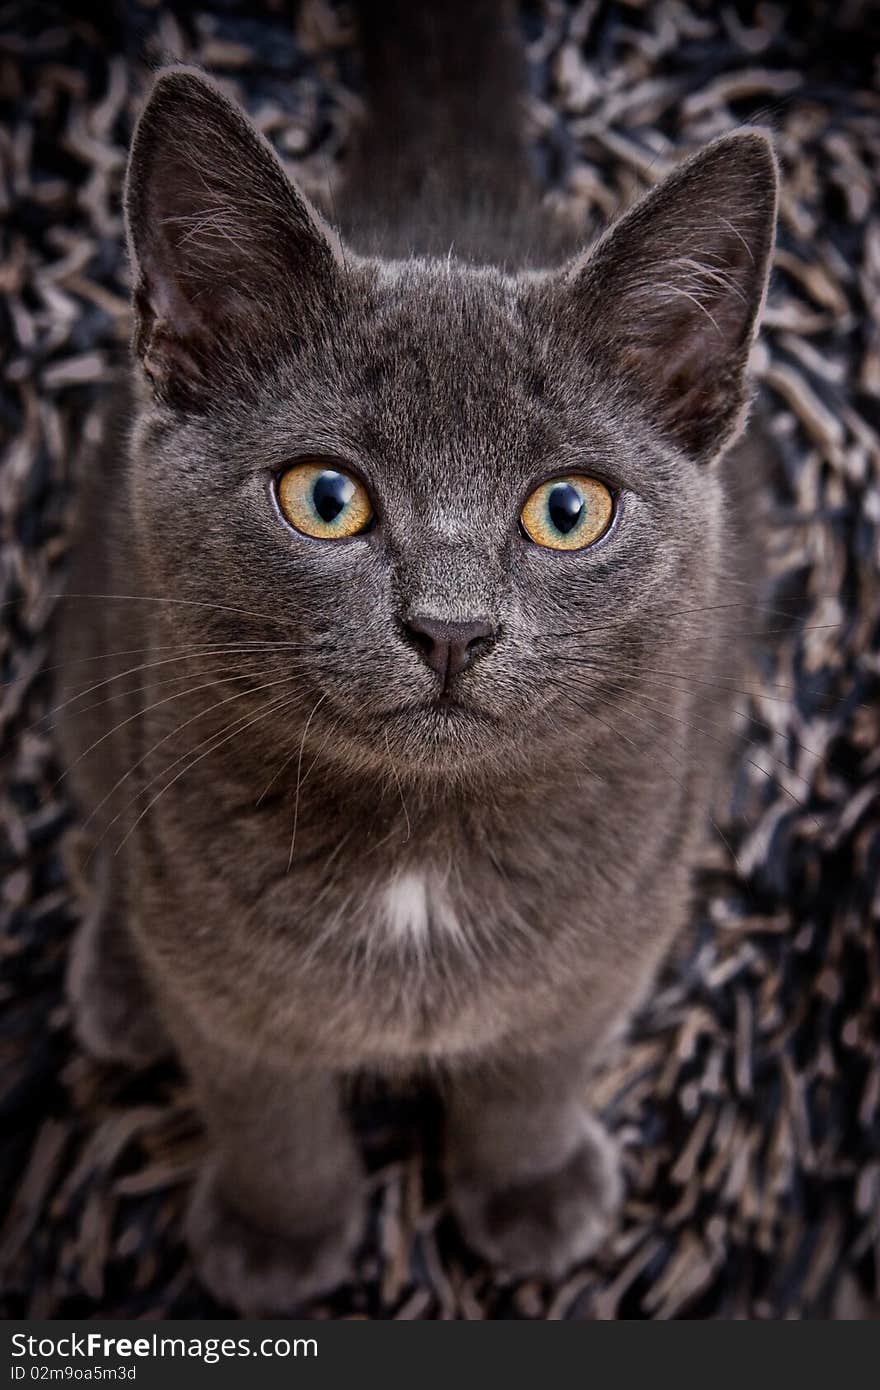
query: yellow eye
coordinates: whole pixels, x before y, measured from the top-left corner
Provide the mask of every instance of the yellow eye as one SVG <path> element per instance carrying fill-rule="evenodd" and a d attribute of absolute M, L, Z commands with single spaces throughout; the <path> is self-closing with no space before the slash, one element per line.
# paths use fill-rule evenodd
<path fill-rule="evenodd" d="M 568 475 L 544 482 L 529 497 L 522 510 L 521 519 L 524 530 L 531 540 L 541 546 L 558 550 L 577 550 L 591 545 L 603 535 L 609 526 L 613 512 L 613 497 L 609 489 L 599 481 L 584 475 Z"/>
<path fill-rule="evenodd" d="M 367 529 L 373 517 L 372 505 L 366 490 L 358 480 L 346 472 L 318 463 L 300 463 L 288 469 L 281 477 L 278 484 L 278 501 L 285 518 L 295 529 L 313 538 L 340 539 L 358 535 Z"/>

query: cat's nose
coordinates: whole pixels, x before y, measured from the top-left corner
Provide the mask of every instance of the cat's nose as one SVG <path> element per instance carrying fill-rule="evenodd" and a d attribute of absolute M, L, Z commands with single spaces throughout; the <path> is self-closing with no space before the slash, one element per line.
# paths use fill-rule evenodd
<path fill-rule="evenodd" d="M 493 645 L 497 636 L 497 628 L 487 619 L 477 619 L 449 622 L 421 616 L 416 616 L 404 621 L 407 637 L 429 667 L 440 675 L 445 689 L 453 678 Z"/>

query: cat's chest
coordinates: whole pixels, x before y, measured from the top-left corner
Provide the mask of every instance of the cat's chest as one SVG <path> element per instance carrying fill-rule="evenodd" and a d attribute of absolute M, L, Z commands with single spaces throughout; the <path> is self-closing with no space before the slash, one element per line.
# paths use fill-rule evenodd
<path fill-rule="evenodd" d="M 457 901 L 450 887 L 449 876 L 428 862 L 409 863 L 381 876 L 370 885 L 364 902 L 365 926 L 387 935 L 388 939 L 403 945 L 427 946 L 433 938 L 455 939 L 460 936 L 466 924 L 467 913 L 463 904 Z"/>
<path fill-rule="evenodd" d="M 478 937 L 491 933 L 518 909 L 516 903 L 508 902 L 502 885 L 485 873 L 483 866 L 471 856 L 459 856 L 454 863 L 427 854 L 391 857 L 383 863 L 371 863 L 366 859 L 330 870 L 323 884 L 308 891 L 295 891 L 296 913 L 309 936 L 332 945 L 332 941 L 361 942 L 373 955 L 427 960 L 437 953 L 447 958 L 462 950 L 466 955 Z"/>

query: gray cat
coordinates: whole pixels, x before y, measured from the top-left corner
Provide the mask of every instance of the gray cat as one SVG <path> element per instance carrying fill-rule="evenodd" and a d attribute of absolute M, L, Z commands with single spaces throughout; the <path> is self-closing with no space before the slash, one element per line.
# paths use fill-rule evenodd
<path fill-rule="evenodd" d="M 309 203 L 241 112 L 200 72 L 175 67 L 160 73 L 134 135 L 125 198 L 137 312 L 132 397 L 121 430 L 85 483 L 72 593 L 117 596 L 67 605 L 65 757 L 98 845 L 96 895 L 76 940 L 69 983 L 80 1037 L 98 1056 L 142 1062 L 173 1046 L 189 1074 L 214 1146 L 189 1208 L 189 1236 L 203 1279 L 217 1297 L 250 1312 L 281 1311 L 345 1278 L 363 1226 L 363 1174 L 341 1103 L 348 1080 L 362 1073 L 430 1079 L 445 1097 L 448 1195 L 467 1241 L 512 1273 L 558 1276 L 607 1235 L 622 1191 L 613 1143 L 583 1105 L 587 1075 L 646 992 L 688 908 L 690 878 L 723 754 L 727 693 L 738 672 L 737 622 L 749 592 L 743 559 L 751 522 L 728 450 L 747 418 L 746 366 L 764 297 L 774 230 L 777 173 L 768 140 L 749 130 L 719 140 L 680 166 L 589 250 L 571 249 L 532 191 L 517 125 L 517 51 L 498 3 L 419 5 L 362 6 L 370 121 L 352 151 L 341 235 Z"/>

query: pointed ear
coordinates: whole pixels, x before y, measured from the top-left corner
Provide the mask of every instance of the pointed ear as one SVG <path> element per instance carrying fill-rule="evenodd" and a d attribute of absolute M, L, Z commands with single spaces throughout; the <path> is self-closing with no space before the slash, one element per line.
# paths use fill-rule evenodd
<path fill-rule="evenodd" d="M 748 402 L 745 369 L 765 296 L 775 226 L 777 176 L 772 147 L 762 134 L 750 131 L 719 139 L 679 168 L 611 228 L 588 257 L 568 267 L 566 289 L 577 332 L 611 369 L 620 384 L 635 394 L 654 422 L 675 444 L 704 462 L 730 443 L 744 423 Z"/>
<path fill-rule="evenodd" d="M 291 182 L 268 143 L 209 79 L 196 70 L 175 67 L 160 74 L 138 123 L 132 145 L 125 191 L 126 223 L 135 276 L 135 349 L 160 399 L 195 406 L 234 379 L 243 380 L 285 346 L 306 335 L 330 299 L 340 272 L 338 243 L 307 200 Z"/>

